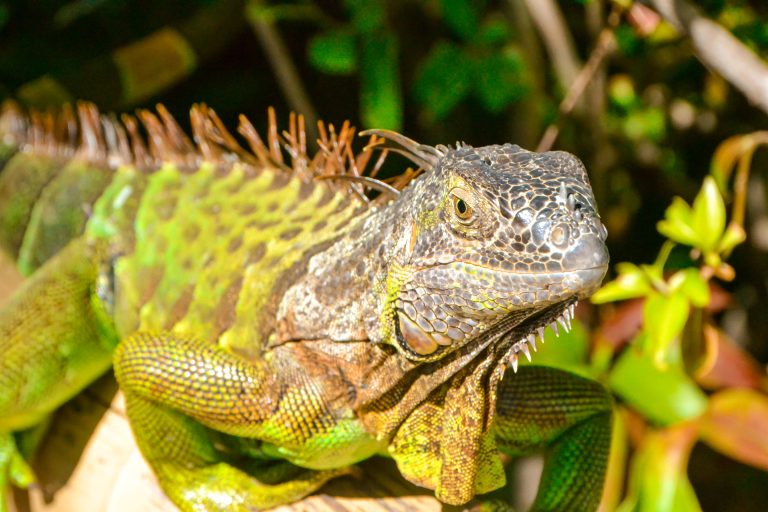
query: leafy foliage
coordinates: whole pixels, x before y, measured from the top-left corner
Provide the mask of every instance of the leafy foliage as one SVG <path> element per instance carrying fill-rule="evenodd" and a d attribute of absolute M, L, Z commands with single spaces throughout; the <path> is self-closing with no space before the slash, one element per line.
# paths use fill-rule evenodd
<path fill-rule="evenodd" d="M 654 265 L 619 264 L 618 276 L 593 295 L 593 303 L 632 299 L 643 301 L 642 326 L 607 373 L 609 386 L 626 405 L 644 416 L 644 421 L 627 415 L 628 422 L 648 421 L 648 431 L 633 458 L 631 477 L 634 484 L 618 510 L 645 509 L 647 503 L 653 504 L 652 510 L 696 511 L 702 509 L 685 472 L 695 440 L 700 439 L 725 455 L 763 469 L 768 458 L 768 445 L 763 440 L 768 417 L 768 397 L 762 392 L 738 388 L 742 382 L 723 383 L 723 389 L 708 397 L 700 387 L 707 387 L 703 376 L 717 365 L 726 336 L 708 312 L 713 311 L 712 279 L 734 280 L 736 272 L 725 261 L 737 245 L 745 241 L 745 233 L 739 219 L 727 225 L 725 201 L 713 175 L 707 175 L 691 206 L 680 197 L 675 197 L 656 227 L 668 239 Z M 713 168 L 722 183 L 726 183 L 722 169 L 732 167 L 725 154 L 735 157 L 726 144 L 747 147 L 750 158 L 756 134 L 725 142 L 718 151 Z M 666 272 L 666 264 L 674 243 L 691 246 L 691 265 L 671 273 Z M 748 354 L 736 350 L 736 357 L 749 360 Z M 748 173 L 749 160 L 740 169 Z"/>

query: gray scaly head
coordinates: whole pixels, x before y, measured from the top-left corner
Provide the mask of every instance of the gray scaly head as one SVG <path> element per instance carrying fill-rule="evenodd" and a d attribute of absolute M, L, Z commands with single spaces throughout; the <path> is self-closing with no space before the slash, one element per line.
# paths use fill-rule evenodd
<path fill-rule="evenodd" d="M 394 229 L 395 255 L 387 274 L 382 321 L 386 339 L 412 361 L 432 361 L 474 341 L 492 336 L 504 346 L 506 361 L 516 367 L 519 351 L 530 357 L 529 344 L 535 349 L 536 334 L 543 335 L 544 327 L 558 321 L 568 328 L 576 301 L 593 293 L 603 279 L 609 260 L 605 243 L 606 231 L 599 217 L 585 168 L 573 154 L 558 152 L 535 153 L 510 144 L 474 148 L 460 143 L 456 148 L 423 146 L 391 132 L 374 131 L 399 146 L 392 147 L 428 171 L 402 193 L 393 205 L 398 211 L 398 226 Z"/>

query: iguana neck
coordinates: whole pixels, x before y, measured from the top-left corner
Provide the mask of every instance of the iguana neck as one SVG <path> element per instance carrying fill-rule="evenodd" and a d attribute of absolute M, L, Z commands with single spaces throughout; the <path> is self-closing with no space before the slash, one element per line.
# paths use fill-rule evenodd
<path fill-rule="evenodd" d="M 380 315 L 388 266 L 397 248 L 396 202 L 371 211 L 363 217 L 340 238 L 326 249 L 311 256 L 303 272 L 286 291 L 280 301 L 278 312 L 277 339 L 281 342 L 296 340 L 329 339 L 336 341 L 370 340 L 380 341 Z"/>

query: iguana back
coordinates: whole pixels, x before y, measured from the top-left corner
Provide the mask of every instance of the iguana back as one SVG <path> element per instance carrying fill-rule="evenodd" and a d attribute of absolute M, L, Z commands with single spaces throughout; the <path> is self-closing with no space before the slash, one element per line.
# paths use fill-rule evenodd
<path fill-rule="evenodd" d="M 273 111 L 270 115 L 269 139 L 265 145 L 244 117 L 240 129 L 254 152 L 247 152 L 239 146 L 210 109 L 198 105 L 191 110 L 196 144 L 190 142 L 169 114 L 160 106 L 159 116 L 143 110 L 139 116 L 148 135 L 146 146 L 135 119 L 125 115 L 122 122 L 102 115 L 90 104 L 79 104 L 76 116 L 67 108 L 57 117 L 34 113 L 28 119 L 12 104 L 5 104 L 0 125 L 4 142 L 0 157 L 0 246 L 17 260 L 21 272 L 27 276 L 77 236 L 108 243 L 105 286 L 119 337 L 138 329 L 197 333 L 243 352 L 257 354 L 274 326 L 276 302 L 270 298 L 290 281 L 281 278 L 306 262 L 308 257 L 351 229 L 371 208 L 360 184 L 317 179 L 360 172 L 372 155 L 370 150 L 355 156 L 350 149 L 355 130 L 345 124 L 337 135 L 332 126 L 324 135 L 323 149 L 312 159 L 308 156 L 301 118 L 292 117 L 290 131 L 284 134 L 292 151 L 290 161 L 284 160 Z"/>

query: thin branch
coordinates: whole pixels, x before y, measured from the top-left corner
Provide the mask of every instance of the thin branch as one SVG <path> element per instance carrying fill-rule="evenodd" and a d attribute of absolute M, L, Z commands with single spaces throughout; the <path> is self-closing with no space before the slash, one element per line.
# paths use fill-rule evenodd
<path fill-rule="evenodd" d="M 507 117 L 510 134 L 506 139 L 515 141 L 523 147 L 532 147 L 536 144 L 541 128 L 540 123 L 535 121 L 541 117 L 540 113 L 544 111 L 545 85 L 547 72 L 545 63 L 547 60 L 539 38 L 528 10 L 524 4 L 518 0 L 509 0 L 507 14 L 508 21 L 514 28 L 519 40 L 525 61 L 530 87 L 526 100 L 518 104 L 516 115 Z"/>
<path fill-rule="evenodd" d="M 317 141 L 317 133 L 316 129 L 318 117 L 301 80 L 297 69 L 293 62 L 282 38 L 272 22 L 259 15 L 259 0 L 251 0 L 246 7 L 247 17 L 254 33 L 259 40 L 263 49 L 266 54 L 281 89 L 291 109 L 304 115 L 307 121 L 307 130 L 310 140 Z"/>
<path fill-rule="evenodd" d="M 333 175 L 325 175 L 317 177 L 322 180 L 333 179 L 337 179 L 361 183 L 366 186 L 382 193 L 388 194 L 395 198 L 396 198 L 400 195 L 400 191 L 387 183 L 369 176 L 364 176 L 344 174 L 335 174 Z"/>
<path fill-rule="evenodd" d="M 548 54 L 552 61 L 557 78 L 564 90 L 571 86 L 578 74 L 581 63 L 575 49 L 573 39 L 562 14 L 554 0 L 524 0 L 532 19 L 541 35 Z M 510 4 L 517 0 L 509 0 Z"/>
<path fill-rule="evenodd" d="M 723 77 L 742 93 L 753 104 L 768 114 L 768 65 L 726 29 L 717 23 L 703 16 L 695 6 L 686 0 L 645 0 L 667 21 L 690 37 L 697 58 L 706 66 Z"/>
<path fill-rule="evenodd" d="M 585 155 L 585 159 L 589 161 L 591 183 L 595 197 L 602 199 L 606 197 L 608 186 L 607 172 L 611 166 L 612 152 L 609 148 L 604 120 L 607 100 L 606 87 L 608 74 L 606 59 L 603 60 L 597 68 L 585 92 L 585 102 L 586 108 L 584 120 L 590 128 L 588 136 L 584 139 L 588 145 L 590 156 Z M 593 1 L 584 4 L 585 19 L 590 41 L 598 41 L 603 30 L 609 21 L 608 17 L 614 10 L 603 2 Z"/>
<path fill-rule="evenodd" d="M 601 31 L 596 44 L 587 62 L 573 81 L 565 97 L 561 102 L 558 110 L 560 118 L 564 117 L 570 114 L 607 55 L 613 50 L 615 45 L 614 32 L 620 20 L 620 12 L 616 7 L 609 16 L 607 26 Z M 547 129 L 537 147 L 536 151 L 547 151 L 552 147 L 559 133 L 559 126 L 554 122 Z"/>

